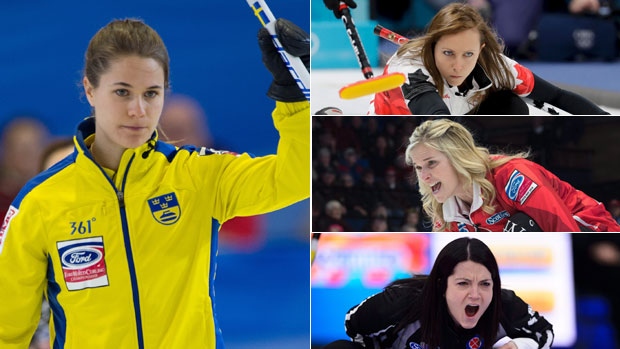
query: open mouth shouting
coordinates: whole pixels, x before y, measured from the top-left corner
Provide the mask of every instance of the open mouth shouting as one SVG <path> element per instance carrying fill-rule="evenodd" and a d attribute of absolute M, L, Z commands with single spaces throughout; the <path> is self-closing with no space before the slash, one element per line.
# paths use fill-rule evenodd
<path fill-rule="evenodd" d="M 457 264 L 454 268 L 453 274 L 448 277 L 445 299 L 450 315 L 456 324 L 465 329 L 473 329 L 481 318 L 490 306 L 493 299 L 493 283 L 491 275 L 487 268 L 481 264 L 470 260 L 466 260 Z"/>
<path fill-rule="evenodd" d="M 466 305 L 465 310 L 466 315 L 469 317 L 473 317 L 476 315 L 479 310 L 480 306 L 478 305 Z"/>
<path fill-rule="evenodd" d="M 432 193 L 435 195 L 437 194 L 441 187 L 441 182 L 437 182 L 436 184 L 432 185 L 431 186 Z"/>

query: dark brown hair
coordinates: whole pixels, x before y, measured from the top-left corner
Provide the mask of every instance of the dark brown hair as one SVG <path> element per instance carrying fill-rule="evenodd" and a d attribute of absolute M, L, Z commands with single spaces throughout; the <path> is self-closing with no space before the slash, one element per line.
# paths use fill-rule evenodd
<path fill-rule="evenodd" d="M 110 66 L 111 62 L 125 56 L 136 55 L 143 58 L 151 58 L 157 61 L 161 66 L 164 72 L 164 88 L 169 89 L 169 57 L 166 47 L 161 38 L 156 31 L 139 19 L 133 19 L 114 20 L 109 23 L 98 31 L 91 40 L 85 54 L 84 74 L 88 79 L 91 85 L 97 89 L 100 81 L 100 76 L 105 73 Z"/>

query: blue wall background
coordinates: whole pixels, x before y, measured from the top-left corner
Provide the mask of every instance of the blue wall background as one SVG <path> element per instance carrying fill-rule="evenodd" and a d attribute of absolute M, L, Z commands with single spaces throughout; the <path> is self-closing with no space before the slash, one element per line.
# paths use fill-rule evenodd
<path fill-rule="evenodd" d="M 275 103 L 264 95 L 272 79 L 262 63 L 256 37 L 260 24 L 245 0 L 212 1 L 111 0 L 94 2 L 79 0 L 50 1 L 38 0 L 3 0 L 0 4 L 0 128 L 15 114 L 28 113 L 41 119 L 54 135 L 72 135 L 77 123 L 91 111 L 82 93 L 81 83 L 84 53 L 90 39 L 99 28 L 116 18 L 139 17 L 159 32 L 168 48 L 171 59 L 171 80 L 172 92 L 187 94 L 199 99 L 208 116 L 210 128 L 216 140 L 236 152 L 248 151 L 256 155 L 274 153 L 278 139 L 270 117 Z M 257 347 L 253 343 L 272 348 L 305 347 L 309 346 L 309 293 L 308 260 L 309 199 L 281 211 L 267 215 L 266 222 L 267 240 L 258 251 L 248 252 L 221 251 L 216 283 L 217 309 L 227 348 Z M 288 18 L 309 32 L 310 6 L 307 0 L 267 0 L 274 16 Z"/>

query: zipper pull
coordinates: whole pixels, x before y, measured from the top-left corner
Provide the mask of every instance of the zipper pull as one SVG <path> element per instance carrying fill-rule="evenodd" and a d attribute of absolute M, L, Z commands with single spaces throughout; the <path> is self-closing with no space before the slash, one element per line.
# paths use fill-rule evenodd
<path fill-rule="evenodd" d="M 117 193 L 117 197 L 119 202 L 119 204 L 121 208 L 125 207 L 124 198 L 124 193 L 122 191 L 118 191 Z"/>

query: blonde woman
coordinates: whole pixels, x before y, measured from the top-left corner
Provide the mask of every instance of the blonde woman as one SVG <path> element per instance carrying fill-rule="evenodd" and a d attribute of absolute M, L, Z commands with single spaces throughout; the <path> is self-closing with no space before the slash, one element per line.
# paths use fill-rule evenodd
<path fill-rule="evenodd" d="M 538 164 L 526 159 L 527 154 L 522 153 L 514 155 L 490 154 L 488 149 L 476 145 L 470 132 L 461 124 L 445 119 L 425 121 L 414 130 L 406 150 L 406 162 L 414 167 L 422 196 L 423 209 L 433 221 L 433 231 L 559 231 L 563 232 L 582 231 L 620 231 L 620 227 L 601 203 L 586 195 Z"/>

